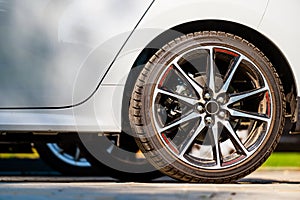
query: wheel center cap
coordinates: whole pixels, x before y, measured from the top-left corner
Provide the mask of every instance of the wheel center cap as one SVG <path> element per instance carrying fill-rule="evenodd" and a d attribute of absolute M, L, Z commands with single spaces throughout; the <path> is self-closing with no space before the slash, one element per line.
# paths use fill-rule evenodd
<path fill-rule="evenodd" d="M 219 106 L 217 102 L 213 101 L 209 101 L 205 106 L 206 111 L 207 113 L 213 115 L 211 114 L 216 114 L 219 110 Z"/>

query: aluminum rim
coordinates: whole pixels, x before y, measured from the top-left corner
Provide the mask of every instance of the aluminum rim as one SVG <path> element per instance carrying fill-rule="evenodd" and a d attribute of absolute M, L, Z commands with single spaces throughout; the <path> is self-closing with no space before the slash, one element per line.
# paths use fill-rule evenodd
<path fill-rule="evenodd" d="M 218 46 L 205 46 L 191 49 L 175 57 L 165 68 L 157 80 L 153 91 L 151 120 L 152 120 L 159 137 L 167 148 L 173 154 L 180 160 L 188 164 L 199 168 L 210 169 L 222 169 L 235 166 L 251 157 L 256 152 L 263 142 L 269 132 L 273 115 L 272 110 L 273 100 L 269 85 L 259 67 L 246 56 L 238 51 L 226 47 Z"/>
<path fill-rule="evenodd" d="M 56 143 L 47 143 L 47 146 L 54 155 L 62 161 L 73 166 L 80 167 L 91 167 L 91 165 L 85 158 L 81 156 L 81 151 L 79 147 L 75 145 L 72 145 L 72 149 L 71 151 L 66 148 L 62 147 Z"/>

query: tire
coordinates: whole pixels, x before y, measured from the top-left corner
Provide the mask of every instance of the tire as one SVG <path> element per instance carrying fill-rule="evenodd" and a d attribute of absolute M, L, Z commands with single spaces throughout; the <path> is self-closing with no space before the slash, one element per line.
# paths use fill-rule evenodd
<path fill-rule="evenodd" d="M 163 174 L 154 168 L 146 159 L 139 150 L 137 146 L 133 137 L 126 135 L 122 134 L 108 135 L 101 135 L 84 133 L 79 135 L 83 145 L 85 154 L 87 159 L 94 167 L 105 171 L 107 175 L 108 175 L 121 181 L 130 181 L 145 182 L 163 176 Z"/>
<path fill-rule="evenodd" d="M 55 170 L 59 172 L 63 175 L 87 176 L 98 175 L 94 169 L 82 153 L 80 146 L 74 142 L 70 143 L 62 142 L 56 143 L 35 143 L 34 145 L 41 159 L 48 165 Z"/>
<path fill-rule="evenodd" d="M 249 174 L 260 166 L 269 156 L 275 148 L 283 131 L 285 110 L 285 99 L 281 82 L 278 75 L 271 63 L 263 53 L 251 43 L 237 36 L 222 32 L 207 31 L 188 34 L 180 37 L 170 42 L 156 52 L 145 65 L 136 82 L 130 103 L 129 114 L 132 128 L 136 132 L 137 142 L 147 159 L 158 169 L 165 174 L 180 181 L 193 182 L 220 183 L 232 182 Z"/>

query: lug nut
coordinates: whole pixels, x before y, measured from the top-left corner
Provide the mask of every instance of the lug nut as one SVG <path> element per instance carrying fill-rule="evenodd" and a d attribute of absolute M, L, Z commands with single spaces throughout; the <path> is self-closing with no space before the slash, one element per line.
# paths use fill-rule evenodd
<path fill-rule="evenodd" d="M 220 111 L 219 114 L 220 119 L 221 118 L 225 118 L 225 112 L 224 111 Z"/>
<path fill-rule="evenodd" d="M 218 97 L 217 102 L 220 103 L 224 103 L 224 98 L 222 97 Z"/>
<path fill-rule="evenodd" d="M 204 95 L 204 99 L 209 100 L 211 97 L 209 93 L 205 93 Z"/>
<path fill-rule="evenodd" d="M 209 116 L 208 115 L 205 119 L 206 124 L 209 125 L 213 123 L 213 119 Z"/>
<path fill-rule="evenodd" d="M 201 113 L 204 112 L 204 107 L 201 105 L 197 105 L 196 110 L 197 108 L 197 111 Z"/>

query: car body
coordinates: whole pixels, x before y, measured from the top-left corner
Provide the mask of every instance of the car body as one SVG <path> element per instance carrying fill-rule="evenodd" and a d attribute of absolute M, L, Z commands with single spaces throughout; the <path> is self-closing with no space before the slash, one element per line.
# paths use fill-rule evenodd
<path fill-rule="evenodd" d="M 98 1 L 94 0 L 60 1 L 13 1 L 0 1 L 0 59 L 1 63 L 0 84 L 0 91 L 2 95 L 0 103 L 0 129 L 2 133 L 33 133 L 37 135 L 49 135 L 63 132 L 98 133 L 108 134 L 113 133 L 133 132 L 130 123 L 128 107 L 131 99 L 134 85 L 143 65 L 150 59 L 155 52 L 169 42 L 180 36 L 200 31 L 214 31 L 230 33 L 245 39 L 260 49 L 267 57 L 272 62 L 282 84 L 283 93 L 286 100 L 285 124 L 287 131 L 298 132 L 300 128 L 297 124 L 298 112 L 297 100 L 299 92 L 298 84 L 300 75 L 298 52 L 300 30 L 297 25 L 299 2 L 295 0 L 285 2 L 277 0 L 257 0 L 251 1 L 227 0 L 188 0 L 184 1 L 164 0 L 133 0 L 125 2 L 120 0 L 106 0 Z"/>

